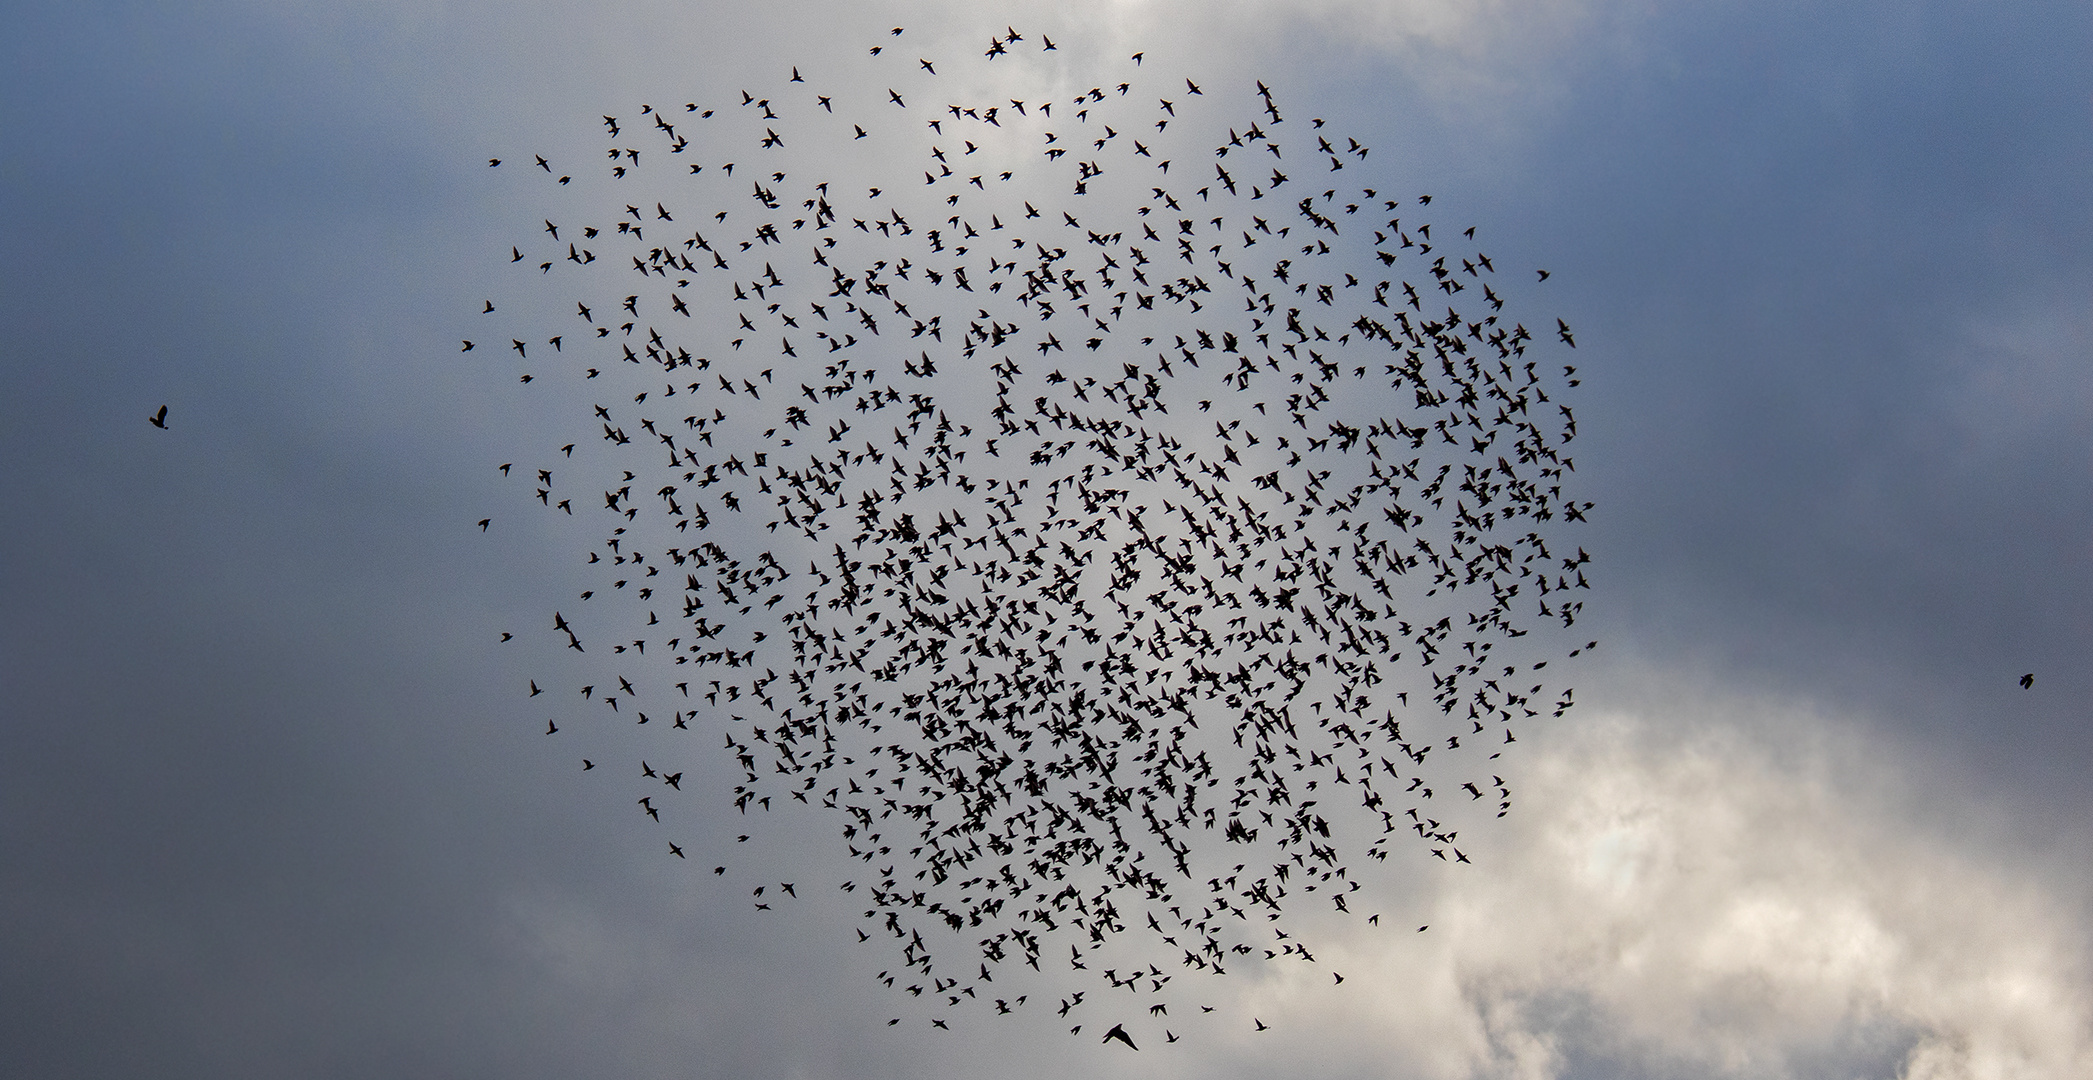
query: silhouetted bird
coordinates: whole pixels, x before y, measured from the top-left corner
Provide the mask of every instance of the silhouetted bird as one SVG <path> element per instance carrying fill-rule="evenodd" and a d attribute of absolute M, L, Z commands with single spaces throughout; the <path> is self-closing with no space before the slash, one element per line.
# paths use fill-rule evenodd
<path fill-rule="evenodd" d="M 572 366 L 497 373 L 516 439 L 531 502 L 575 526 L 573 560 L 544 575 L 589 606 L 522 640 L 578 653 L 611 711 L 630 704 L 638 725 L 571 725 L 661 781 L 640 805 L 655 818 L 687 793 L 751 815 L 793 808 L 840 831 L 865 940 L 891 943 L 916 993 L 981 1003 L 987 981 L 1082 970 L 1167 1017 L 1178 968 L 1223 975 L 1239 957 L 1314 964 L 1302 912 L 1351 913 L 1373 862 L 1397 873 L 1466 858 L 1457 837 L 1512 811 L 1500 764 L 1517 724 L 1574 707 L 1559 664 L 1589 588 L 1574 463 L 1576 369 L 1543 362 L 1576 344 L 1565 319 L 1529 309 L 1538 284 L 1497 278 L 1489 252 L 1433 250 L 1432 199 L 1365 178 L 1370 148 L 1335 122 L 1286 120 L 1275 90 L 1232 74 L 1146 83 L 1141 58 L 1056 61 L 1011 28 L 982 53 L 904 61 L 854 90 L 792 66 L 676 123 L 644 105 L 630 139 L 605 115 L 604 182 L 530 196 L 563 200 L 511 244 L 520 280 L 500 307 L 517 353 L 552 319 L 583 318 Z M 1059 101 L 1005 97 L 987 65 L 1076 81 Z M 719 780 L 681 791 L 679 766 L 695 745 L 718 750 Z M 897 186 L 841 145 L 878 136 L 879 160 L 924 175 Z M 625 297 L 618 319 L 593 320 L 600 296 Z M 586 652 L 578 627 L 618 643 Z"/>

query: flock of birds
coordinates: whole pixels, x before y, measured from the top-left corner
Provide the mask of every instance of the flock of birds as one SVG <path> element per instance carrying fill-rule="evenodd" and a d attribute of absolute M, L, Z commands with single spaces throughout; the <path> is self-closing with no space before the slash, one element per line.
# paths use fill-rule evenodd
<path fill-rule="evenodd" d="M 898 27 L 830 86 L 792 69 L 762 91 L 603 118 L 604 145 L 588 171 L 538 154 L 488 164 L 581 204 L 504 251 L 517 279 L 473 317 L 516 392 L 577 422 L 498 467 L 532 512 L 587 531 L 586 588 L 520 639 L 549 653 L 526 691 L 548 736 L 652 739 L 638 762 L 593 773 L 641 784 L 638 807 L 682 860 L 703 798 L 755 815 L 794 808 L 833 821 L 864 929 L 898 953 L 881 982 L 945 1009 L 973 1003 L 1015 1013 L 1057 968 L 1101 978 L 1110 989 L 1063 995 L 1058 1013 L 1114 1042 L 1179 1039 L 1169 1012 L 1181 979 L 1254 963 L 1315 960 L 1305 935 L 1323 919 L 1363 910 L 1372 876 L 1469 861 L 1460 834 L 1514 808 L 1501 761 L 1527 725 L 1573 705 L 1545 668 L 1592 645 L 1570 638 L 1588 586 L 1573 485 L 1572 328 L 1514 317 L 1548 272 L 1499 275 L 1473 229 L 1434 228 L 1428 196 L 1375 186 L 1366 145 L 1315 120 L 1289 119 L 1269 88 L 1146 78 L 1136 53 L 1093 88 L 967 99 L 946 85 L 1051 86 L 1053 41 L 997 33 L 970 70 L 902 52 Z M 765 881 L 749 900 L 760 910 L 798 896 L 798 885 Z"/>

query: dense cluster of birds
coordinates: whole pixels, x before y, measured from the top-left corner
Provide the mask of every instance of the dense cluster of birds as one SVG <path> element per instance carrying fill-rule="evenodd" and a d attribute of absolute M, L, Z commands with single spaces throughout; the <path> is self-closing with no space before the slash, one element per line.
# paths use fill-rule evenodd
<path fill-rule="evenodd" d="M 1039 87 L 1052 40 L 996 33 L 969 70 L 904 53 L 898 28 L 827 85 L 793 68 L 730 99 L 605 117 L 596 169 L 510 157 L 547 195 L 586 203 L 507 248 L 514 289 L 479 312 L 522 394 L 551 396 L 585 428 L 525 432 L 533 459 L 498 466 L 535 513 L 588 521 L 587 588 L 523 637 L 559 659 L 527 689 L 550 736 L 635 727 L 659 740 L 631 774 L 672 858 L 685 858 L 691 798 L 725 800 L 745 815 L 799 808 L 833 821 L 865 921 L 859 940 L 890 940 L 899 956 L 880 981 L 939 1006 L 1022 1007 L 1015 969 L 1087 971 L 1129 1002 L 1103 1037 L 1132 1047 L 1147 1023 L 1169 1042 L 1172 981 L 1248 963 L 1315 959 L 1298 926 L 1306 911 L 1361 916 L 1369 872 L 1469 861 L 1459 834 L 1513 809 L 1503 757 L 1525 723 L 1573 704 L 1543 668 L 1590 645 L 1572 640 L 1589 559 L 1572 534 L 1591 506 L 1570 490 L 1574 335 L 1561 320 L 1534 332 L 1507 308 L 1548 274 L 1499 272 L 1471 229 L 1434 229 L 1429 196 L 1373 186 L 1367 146 L 1314 120 L 1287 119 L 1269 87 L 1147 79 L 1136 53 L 1093 88 L 966 99 L 946 85 Z M 798 885 L 765 882 L 755 907 L 798 897 Z M 733 775 L 695 782 L 719 749 Z"/>

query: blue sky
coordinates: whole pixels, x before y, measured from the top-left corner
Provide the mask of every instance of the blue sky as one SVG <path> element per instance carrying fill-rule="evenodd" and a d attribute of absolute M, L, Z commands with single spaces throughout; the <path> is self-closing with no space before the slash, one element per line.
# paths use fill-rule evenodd
<path fill-rule="evenodd" d="M 2075 5 L 1413 3 L 790 5 L 11 5 L 0 73 L 1 499 L 14 509 L 0 535 L 0 955 L 0 1041 L 39 1075 L 967 1076 L 1304 1074 L 1418 1078 L 2067 1076 L 2093 1065 L 2088 889 L 2093 495 L 2093 202 L 2093 19 Z M 1578 711 L 1523 741 L 1521 812 L 1477 840 L 1478 868 L 1421 867 L 1382 898 L 1442 932 L 1403 940 L 1326 927 L 1344 988 L 1257 970 L 1222 988 L 1224 1011 L 1279 1021 L 1262 1036 L 1227 1027 L 1135 1056 L 1035 1021 L 888 1030 L 891 1000 L 834 896 L 773 922 L 725 905 L 515 719 L 523 661 L 492 647 L 492 629 L 535 620 L 572 579 L 539 536 L 473 529 L 514 499 L 490 468 L 517 431 L 552 422 L 457 354 L 542 198 L 491 180 L 484 160 L 596 144 L 598 116 L 699 99 L 857 53 L 898 24 L 921 51 L 954 56 L 1007 25 L 1218 86 L 1264 79 L 1293 110 L 1363 134 L 1388 185 L 1417 189 L 1550 278 L 1546 300 L 1578 329 L 1580 482 L 1593 502 L 1590 624 L 1603 645 L 1577 673 Z M 782 833 L 765 857 L 819 878 L 817 831 Z"/>

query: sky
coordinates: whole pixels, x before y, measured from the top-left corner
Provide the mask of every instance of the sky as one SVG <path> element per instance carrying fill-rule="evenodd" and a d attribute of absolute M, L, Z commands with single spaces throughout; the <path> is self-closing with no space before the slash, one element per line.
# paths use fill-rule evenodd
<path fill-rule="evenodd" d="M 34 1076 L 1359 1076 L 1425 1080 L 1703 1077 L 1950 1080 L 2093 1075 L 2093 741 L 2083 704 L 2093 692 L 2093 314 L 2093 16 L 2077 4 L 1165 3 L 1082 4 L 6 4 L 0 56 L 0 506 L 0 1046 Z M 509 173 L 537 152 L 599 145 L 599 118 L 809 71 L 906 25 L 911 49 L 964 56 L 1007 25 L 1247 95 L 1251 79 L 1374 145 L 1378 172 L 1482 228 L 1503 260 L 1551 269 L 1546 302 L 1577 329 L 1579 485 L 1591 502 L 1587 656 L 1569 716 L 1520 735 L 1518 813 L 1465 836 L 1475 866 L 1409 865 L 1376 899 L 1405 933 L 1316 926 L 1341 987 L 1287 966 L 1251 967 L 1212 987 L 1219 1019 L 1136 1053 L 1035 1016 L 888 1027 L 900 1008 L 839 895 L 818 889 L 791 911 L 757 912 L 660 852 L 657 834 L 547 746 L 518 691 L 529 667 L 497 634 L 536 621 L 577 572 L 538 535 L 478 530 L 519 498 L 493 470 L 518 433 L 546 423 L 458 348 L 541 209 Z M 759 856 L 808 881 L 836 877 L 821 828 L 784 825 Z M 715 840 L 738 828 L 722 794 Z"/>

